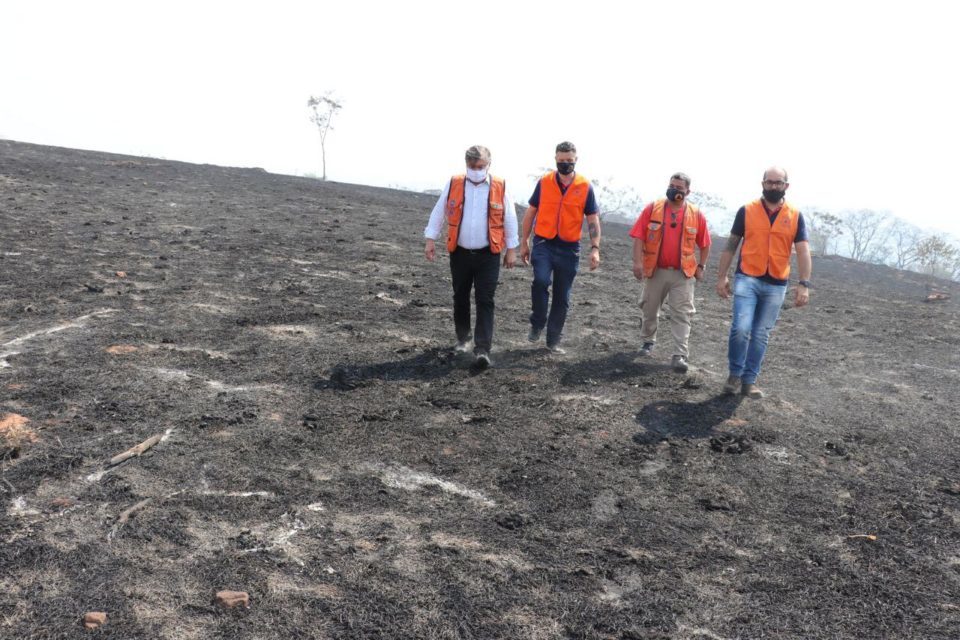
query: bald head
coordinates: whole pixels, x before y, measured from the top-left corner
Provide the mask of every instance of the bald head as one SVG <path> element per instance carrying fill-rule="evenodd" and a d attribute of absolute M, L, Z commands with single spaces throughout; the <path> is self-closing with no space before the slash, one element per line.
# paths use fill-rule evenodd
<path fill-rule="evenodd" d="M 764 171 L 762 183 L 763 195 L 764 200 L 774 206 L 778 205 L 782 201 L 789 186 L 786 170 L 781 167 L 773 166 Z"/>
<path fill-rule="evenodd" d="M 778 166 L 772 166 L 764 171 L 763 177 L 763 181 L 781 181 L 789 183 L 787 171 L 783 168 Z"/>

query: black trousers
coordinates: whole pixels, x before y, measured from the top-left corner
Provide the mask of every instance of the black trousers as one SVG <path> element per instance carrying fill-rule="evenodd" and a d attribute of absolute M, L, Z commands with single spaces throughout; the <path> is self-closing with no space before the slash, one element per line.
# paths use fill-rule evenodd
<path fill-rule="evenodd" d="M 475 293 L 476 315 L 476 327 L 474 333 L 475 353 L 489 352 L 492 343 L 494 320 L 494 297 L 498 282 L 500 267 L 499 255 L 491 253 L 488 248 L 476 250 L 469 250 L 459 246 L 450 256 L 450 260 L 453 288 L 455 330 L 458 341 L 466 341 L 470 336 L 471 313 L 470 306 L 470 293 L 472 287 Z"/>

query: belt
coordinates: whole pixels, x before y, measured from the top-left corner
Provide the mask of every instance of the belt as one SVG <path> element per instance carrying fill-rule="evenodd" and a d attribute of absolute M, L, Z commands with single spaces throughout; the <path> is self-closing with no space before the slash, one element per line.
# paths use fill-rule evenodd
<path fill-rule="evenodd" d="M 476 249 L 468 249 L 464 247 L 460 246 L 457 247 L 457 251 L 464 251 L 471 254 L 475 254 L 488 253 L 490 252 L 489 245 L 482 248 Z"/>

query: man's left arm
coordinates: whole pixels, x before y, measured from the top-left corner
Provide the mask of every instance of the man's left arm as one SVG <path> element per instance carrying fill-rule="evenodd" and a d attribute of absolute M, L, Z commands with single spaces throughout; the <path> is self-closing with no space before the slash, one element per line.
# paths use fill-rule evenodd
<path fill-rule="evenodd" d="M 591 247 L 590 252 L 590 271 L 597 269 L 600 263 L 600 250 L 601 230 L 599 214 L 596 213 L 586 216 Z"/>
<path fill-rule="evenodd" d="M 599 215 L 600 211 L 593 187 L 589 184 L 587 198 L 584 208 L 584 213 L 586 217 L 591 246 L 590 253 L 590 270 L 592 271 L 598 268 L 600 263 L 600 244 L 601 236 L 600 217 Z"/>
<path fill-rule="evenodd" d="M 806 282 L 810 279 L 812 272 L 812 260 L 808 240 L 795 243 L 797 258 L 799 276 L 799 280 Z M 806 305 L 809 300 L 809 290 L 807 286 L 799 283 L 796 289 L 795 306 L 800 307 Z"/>
<path fill-rule="evenodd" d="M 704 275 L 706 265 L 708 261 L 712 242 L 705 217 L 701 214 L 699 218 L 698 229 L 696 240 L 699 256 L 698 265 L 695 276 L 698 281 L 702 280 Z"/>
<path fill-rule="evenodd" d="M 506 246 L 505 255 L 503 261 L 504 266 L 509 269 L 514 267 L 516 260 L 516 249 L 519 245 L 517 215 L 514 203 L 509 191 L 505 187 L 504 196 L 504 231 Z"/>
<path fill-rule="evenodd" d="M 799 280 L 806 283 L 810 280 L 812 269 L 812 260 L 809 249 L 808 237 L 804 215 L 799 212 L 797 230 L 794 241 L 797 257 Z M 809 288 L 805 285 L 798 285 L 796 293 L 795 306 L 800 307 L 806 305 L 809 300 Z"/>

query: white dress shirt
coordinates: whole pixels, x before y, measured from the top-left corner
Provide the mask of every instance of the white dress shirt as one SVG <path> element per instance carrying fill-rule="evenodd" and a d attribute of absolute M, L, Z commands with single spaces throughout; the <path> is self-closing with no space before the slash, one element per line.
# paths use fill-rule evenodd
<path fill-rule="evenodd" d="M 457 245 L 467 249 L 480 249 L 489 245 L 488 228 L 488 203 L 490 187 L 490 178 L 488 174 L 488 178 L 477 186 L 465 179 L 463 214 L 460 225 Z M 449 193 L 450 183 L 448 180 L 432 212 L 427 226 L 424 231 L 425 238 L 436 240 L 440 236 L 446 217 L 446 205 Z M 519 244 L 516 211 L 509 192 L 505 187 L 504 200 L 504 235 L 507 249 L 515 249 Z"/>

